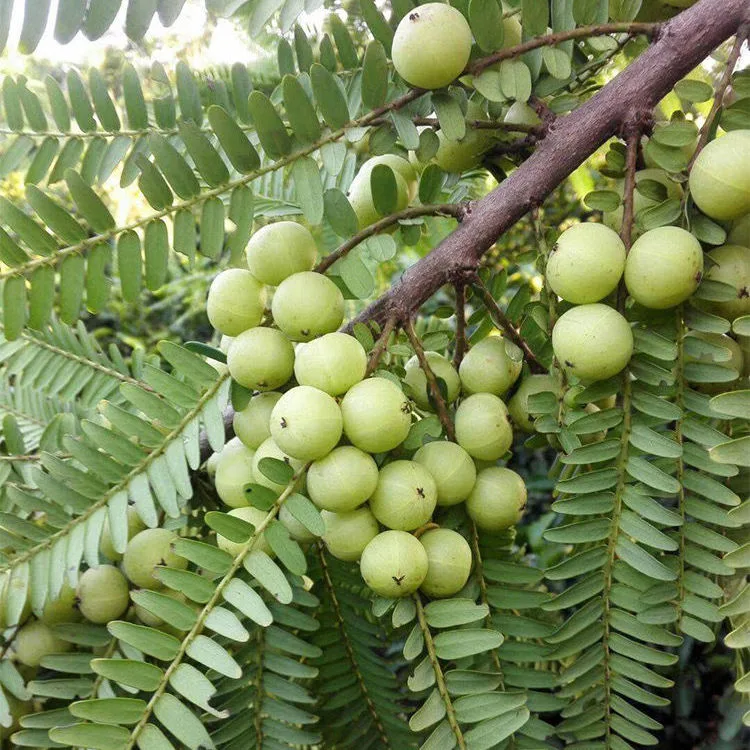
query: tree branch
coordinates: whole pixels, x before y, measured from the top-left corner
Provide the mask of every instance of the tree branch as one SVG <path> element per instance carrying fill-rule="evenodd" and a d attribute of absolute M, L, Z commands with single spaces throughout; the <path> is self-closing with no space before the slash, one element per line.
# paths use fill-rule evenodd
<path fill-rule="evenodd" d="M 501 235 L 530 210 L 539 204 L 563 181 L 631 118 L 634 102 L 641 109 L 651 108 L 669 92 L 673 86 L 726 39 L 733 35 L 747 18 L 747 0 L 702 0 L 662 26 L 654 44 L 588 101 L 567 116 L 558 117 L 533 154 L 493 191 L 472 205 L 460 226 L 429 254 L 414 264 L 390 290 L 361 313 L 345 330 L 350 330 L 353 322 L 373 319 L 382 322 L 394 315 L 400 320 L 405 320 L 442 286 L 475 269 L 479 261 Z"/>

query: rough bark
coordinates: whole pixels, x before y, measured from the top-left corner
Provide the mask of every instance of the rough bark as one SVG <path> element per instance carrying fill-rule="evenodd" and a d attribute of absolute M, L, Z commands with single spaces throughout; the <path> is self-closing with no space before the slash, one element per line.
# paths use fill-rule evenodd
<path fill-rule="evenodd" d="M 359 321 L 375 320 L 381 323 L 394 315 L 403 320 L 413 315 L 425 301 L 443 285 L 475 269 L 482 257 L 505 231 L 509 229 L 530 210 L 539 205 L 565 179 L 611 137 L 621 134 L 627 126 L 649 116 L 652 109 L 677 83 L 750 18 L 750 3 L 746 0 L 701 0 L 694 6 L 686 10 L 664 25 L 651 46 L 612 81 L 588 101 L 566 116 L 557 118 L 532 155 L 509 177 L 485 197 L 472 205 L 461 225 L 431 252 L 412 266 L 390 290 L 361 313 Z"/>

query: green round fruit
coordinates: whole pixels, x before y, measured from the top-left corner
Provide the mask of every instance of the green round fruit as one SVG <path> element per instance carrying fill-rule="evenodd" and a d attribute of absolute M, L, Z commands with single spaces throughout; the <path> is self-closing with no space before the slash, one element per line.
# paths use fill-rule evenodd
<path fill-rule="evenodd" d="M 348 198 L 358 220 L 359 229 L 362 229 L 374 223 L 383 217 L 375 205 L 372 193 L 371 176 L 372 171 L 377 164 L 373 164 L 371 159 L 363 165 L 349 187 Z M 396 202 L 392 212 L 401 211 L 407 207 L 410 199 L 410 187 L 399 171 L 393 170 L 391 164 L 386 164 L 392 169 L 394 174 L 397 192 Z"/>
<path fill-rule="evenodd" d="M 460 11 L 446 4 L 438 3 L 427 3 L 411 10 L 401 20 L 393 37 L 392 50 L 392 60 L 397 73 L 412 86 L 427 89 L 437 89 L 447 86 L 461 74 L 469 60 L 472 43 L 472 34 L 468 23 Z"/>
<path fill-rule="evenodd" d="M 224 503 L 233 508 L 245 506 L 249 504 L 245 496 L 244 489 L 246 485 L 255 481 L 252 468 L 255 452 L 240 443 L 240 447 L 229 452 L 222 451 L 219 456 L 214 482 L 217 493 Z"/>
<path fill-rule="evenodd" d="M 711 381 L 693 381 L 697 390 L 709 393 L 719 393 L 731 390 L 736 380 L 742 375 L 744 368 L 744 356 L 742 347 L 728 335 L 690 331 L 685 338 L 685 363 L 711 364 L 726 370 L 722 377 Z M 690 350 L 690 343 L 696 339 L 706 344 L 705 351 L 700 354 L 693 354 Z"/>
<path fill-rule="evenodd" d="M 260 324 L 265 308 L 265 290 L 262 284 L 248 271 L 236 268 L 223 271 L 215 277 L 209 289 L 206 308 L 209 321 L 213 327 L 225 335 L 233 337 Z"/>
<path fill-rule="evenodd" d="M 703 252 L 700 243 L 692 234 L 678 227 L 667 226 L 647 231 L 635 241 L 627 258 L 624 277 L 629 294 L 635 301 L 647 308 L 662 309 L 673 307 L 688 299 L 697 289 L 703 274 Z"/>
<path fill-rule="evenodd" d="M 503 396 L 519 377 L 523 364 L 523 351 L 512 342 L 502 337 L 492 335 L 482 340 L 472 347 L 464 357 L 459 368 L 460 379 L 464 393 L 471 395 L 475 393 L 491 393 L 497 396 Z"/>
<path fill-rule="evenodd" d="M 346 394 L 341 403 L 344 433 L 351 443 L 362 450 L 371 453 L 379 453 L 392 450 L 405 440 L 411 427 L 411 416 L 409 402 L 399 387 L 391 381 L 381 377 L 372 377 L 357 383 Z"/>
<path fill-rule="evenodd" d="M 750 212 L 734 222 L 728 235 L 726 244 L 731 245 L 738 245 L 746 248 L 750 248 Z"/>
<path fill-rule="evenodd" d="M 378 468 L 373 458 L 367 453 L 353 446 L 341 446 L 331 451 L 328 455 L 312 464 L 307 473 L 307 490 L 311 500 L 321 509 L 339 513 L 351 511 L 359 507 L 373 495 L 378 482 Z"/>
<path fill-rule="evenodd" d="M 336 284 L 323 274 L 308 271 L 295 274 L 282 281 L 276 290 L 272 302 L 272 312 L 274 321 L 285 334 L 293 341 L 308 341 L 321 335 L 335 331 L 342 323 L 344 315 L 344 298 Z"/>
<path fill-rule="evenodd" d="M 39 619 L 47 625 L 51 626 L 60 623 L 77 622 L 83 619 L 78 607 L 76 590 L 67 583 L 64 583 L 56 599 L 47 601 L 43 611 Z"/>
<path fill-rule="evenodd" d="M 438 528 L 428 530 L 418 538 L 427 553 L 428 563 L 427 574 L 420 587 L 421 591 L 431 598 L 449 597 L 459 592 L 466 584 L 472 568 L 472 555 L 470 546 L 461 534 L 449 529 Z"/>
<path fill-rule="evenodd" d="M 691 196 L 700 210 L 711 218 L 721 221 L 726 221 L 739 218 L 750 211 L 750 130 L 734 130 L 714 140 L 705 146 L 696 159 L 691 170 L 689 181 Z"/>
<path fill-rule="evenodd" d="M 119 618 L 125 613 L 129 605 L 129 588 L 126 578 L 116 567 L 109 565 L 102 565 L 86 570 L 79 579 L 77 590 L 80 611 L 87 620 L 94 623 L 103 624 Z"/>
<path fill-rule="evenodd" d="M 126 577 L 136 586 L 148 589 L 157 589 L 162 588 L 162 584 L 154 575 L 154 571 L 157 566 L 164 566 L 176 569 L 186 569 L 188 561 L 174 552 L 171 545 L 177 538 L 176 533 L 170 530 L 159 528 L 142 530 L 128 542 L 122 561 L 122 570 Z"/>
<path fill-rule="evenodd" d="M 409 533 L 398 530 L 389 530 L 379 534 L 371 540 L 362 553 L 360 564 L 360 571 L 365 582 L 374 593 L 387 598 L 397 598 L 406 596 L 417 590 L 425 579 L 428 571 L 428 559 L 426 550 L 419 540 Z"/>
<path fill-rule="evenodd" d="M 292 538 L 299 542 L 310 542 L 318 538 L 306 528 L 291 512 L 286 505 L 282 505 L 279 511 L 278 518 L 287 530 Z"/>
<path fill-rule="evenodd" d="M 364 549 L 379 532 L 379 524 L 368 507 L 363 507 L 352 511 L 343 513 L 336 513 L 323 510 L 321 514 L 326 528 L 323 540 L 330 554 L 338 559 L 346 561 L 354 561 L 359 560 Z"/>
<path fill-rule="evenodd" d="M 563 314 L 555 324 L 552 335 L 553 350 L 558 361 L 568 374 L 575 376 L 584 382 L 603 380 L 618 374 L 628 363 L 633 351 L 633 334 L 627 320 L 614 309 L 603 304 L 596 303 L 574 307 Z"/>
<path fill-rule="evenodd" d="M 481 165 L 482 158 L 491 146 L 494 140 L 488 129 L 467 127 L 466 134 L 460 140 L 448 140 L 441 129 L 437 134 L 439 144 L 434 159 L 437 165 L 446 172 L 458 174 L 477 168 Z"/>
<path fill-rule="evenodd" d="M 437 488 L 437 504 L 441 506 L 448 506 L 455 505 L 465 500 L 473 488 L 476 478 L 476 467 L 471 457 L 464 448 L 455 443 L 442 440 L 438 440 L 423 445 L 414 455 L 413 460 L 425 467 L 434 480 Z"/>
<path fill-rule="evenodd" d="M 466 503 L 467 512 L 481 530 L 493 532 L 502 531 L 520 522 L 527 501 L 527 490 L 522 478 L 515 472 L 509 469 L 500 467 L 490 467 L 479 472 L 475 486 Z"/>
<path fill-rule="evenodd" d="M 384 466 L 379 473 L 377 486 L 369 502 L 370 509 L 378 521 L 387 528 L 405 531 L 412 531 L 427 523 L 431 518 L 437 502 L 437 486 L 432 476 L 424 465 L 415 461 L 397 460 Z"/>
<path fill-rule="evenodd" d="M 558 390 L 558 383 L 553 376 L 540 374 L 527 376 L 523 380 L 513 396 L 508 403 L 508 411 L 514 425 L 520 430 L 527 433 L 534 433 L 534 426 L 533 419 L 529 412 L 528 400 L 530 396 L 538 393 L 549 392 L 557 394 Z"/>
<path fill-rule="evenodd" d="M 301 385 L 313 386 L 333 396 L 342 395 L 365 377 L 367 362 L 367 355 L 362 345 L 352 336 L 338 332 L 332 332 L 297 347 L 294 371 L 297 382 Z"/>
<path fill-rule="evenodd" d="M 667 198 L 680 200 L 683 195 L 682 187 L 670 177 L 670 175 L 663 170 L 656 167 L 637 171 L 635 175 L 636 188 L 633 194 L 633 202 L 634 216 L 637 217 L 640 212 L 648 208 L 658 205 L 661 201 L 648 197 L 644 192 L 649 182 L 655 182 L 664 186 Z M 617 209 L 611 212 L 606 212 L 603 217 L 604 224 L 615 231 L 619 231 L 622 224 L 624 210 L 622 203 Z M 624 193 L 624 180 L 617 180 L 616 189 L 622 199 Z M 633 224 L 633 237 L 640 235 L 637 224 Z M 642 188 L 637 188 L 643 183 Z"/>
<path fill-rule="evenodd" d="M 428 385 L 426 376 L 420 365 L 418 358 L 415 354 L 405 365 L 405 376 L 404 380 L 407 393 L 421 409 L 432 411 L 432 406 L 428 397 Z M 460 391 L 461 383 L 458 373 L 449 360 L 436 352 L 428 351 L 425 355 L 429 366 L 436 378 L 441 379 L 445 382 L 447 391 L 447 402 L 452 403 L 457 397 Z"/>
<path fill-rule="evenodd" d="M 341 410 L 333 397 L 316 388 L 302 385 L 292 388 L 284 394 L 273 409 L 270 422 L 271 434 L 278 447 L 288 455 L 306 462 L 319 459 L 331 452 L 341 438 L 343 426 Z"/>
<path fill-rule="evenodd" d="M 251 399 L 245 408 L 239 411 L 235 411 L 233 419 L 233 426 L 235 434 L 244 445 L 253 450 L 258 448 L 263 441 L 270 437 L 270 419 L 272 410 L 283 394 L 273 391 L 258 394 Z"/>
<path fill-rule="evenodd" d="M 115 550 L 110 532 L 109 519 L 107 518 L 104 523 L 99 546 L 101 553 L 108 559 L 114 562 L 119 562 L 122 558 L 122 552 L 124 552 L 124 548 L 120 551 Z M 127 537 L 126 542 L 136 534 L 146 528 L 144 523 L 138 514 L 134 506 L 130 505 L 126 508 L 127 526 Z"/>
<path fill-rule="evenodd" d="M 616 289 L 625 268 L 626 258 L 625 245 L 617 233 L 604 225 L 595 223 L 581 223 L 572 226 L 563 232 L 552 249 L 546 268 L 546 276 L 552 290 L 564 300 L 578 304 L 598 302 Z"/>
<path fill-rule="evenodd" d="M 260 462 L 265 458 L 272 458 L 283 461 L 289 465 L 295 473 L 301 470 L 304 466 L 304 462 L 291 457 L 282 450 L 276 443 L 271 436 L 261 444 L 255 453 L 252 466 L 254 483 L 261 485 L 279 493 L 286 489 L 286 485 L 281 485 L 274 482 L 264 475 L 260 467 Z"/>
<path fill-rule="evenodd" d="M 503 119 L 506 124 L 521 125 L 536 127 L 542 123 L 536 111 L 526 103 L 521 101 L 515 101 L 509 108 Z"/>
<path fill-rule="evenodd" d="M 14 640 L 13 644 L 16 660 L 22 664 L 31 667 L 37 667 L 45 656 L 57 653 L 63 653 L 71 650 L 72 644 L 56 637 L 51 629 L 41 621 L 32 621 L 20 628 Z"/>
<path fill-rule="evenodd" d="M 731 321 L 738 317 L 750 314 L 750 252 L 748 248 L 736 245 L 726 245 L 715 249 L 708 253 L 708 257 L 714 264 L 709 267 L 706 273 L 706 278 L 712 281 L 722 282 L 733 286 L 737 291 L 736 299 L 720 302 L 711 302 L 710 309 L 715 313 Z"/>
<path fill-rule="evenodd" d="M 252 506 L 232 509 L 228 515 L 233 516 L 249 523 L 256 527 L 263 523 L 268 513 Z M 236 557 L 241 551 L 247 543 L 247 541 L 242 543 L 235 542 L 217 533 L 217 545 L 221 549 Z M 261 551 L 272 556 L 272 550 L 265 538 L 265 535 L 261 533 L 254 541 L 251 548 L 252 551 Z"/>
<path fill-rule="evenodd" d="M 257 327 L 244 332 L 237 336 L 228 351 L 227 362 L 232 378 L 245 388 L 262 391 L 273 390 L 285 384 L 293 374 L 294 362 L 294 349 L 290 340 L 281 330 L 265 327 Z"/>
<path fill-rule="evenodd" d="M 303 226 L 293 221 L 281 221 L 264 226 L 253 234 L 248 243 L 246 251 L 248 267 L 253 276 L 264 284 L 276 286 L 292 274 L 312 270 L 317 256 L 317 249 L 313 235 Z"/>
<path fill-rule="evenodd" d="M 455 422 L 456 441 L 474 458 L 490 461 L 497 460 L 509 450 L 513 436 L 506 405 L 499 397 L 488 393 L 477 393 L 463 400 L 456 411 Z"/>

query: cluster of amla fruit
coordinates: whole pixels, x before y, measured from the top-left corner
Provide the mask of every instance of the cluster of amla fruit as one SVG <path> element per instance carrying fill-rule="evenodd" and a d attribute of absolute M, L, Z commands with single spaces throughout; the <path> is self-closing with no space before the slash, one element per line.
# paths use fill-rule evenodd
<path fill-rule="evenodd" d="M 432 410 L 427 377 L 415 355 L 406 363 L 402 380 L 389 371 L 367 377 L 368 354 L 355 337 L 336 331 L 344 317 L 339 289 L 326 277 L 311 270 L 315 258 L 313 237 L 301 225 L 283 221 L 266 225 L 251 237 L 247 250 L 248 270 L 223 271 L 209 290 L 208 311 L 212 326 L 229 337 L 227 363 L 231 377 L 256 393 L 234 417 L 235 438 L 210 460 L 217 493 L 233 515 L 258 526 L 267 513 L 249 504 L 254 483 L 280 494 L 286 489 L 263 473 L 262 459 L 273 458 L 287 462 L 298 475 L 297 486 L 320 510 L 326 526 L 322 540 L 331 555 L 346 561 L 359 561 L 364 580 L 373 591 L 385 597 L 405 596 L 419 589 L 431 597 L 449 596 L 464 588 L 472 567 L 472 553 L 462 534 L 437 525 L 443 508 L 465 503 L 466 512 L 480 530 L 501 531 L 517 523 L 527 502 L 524 482 L 517 473 L 496 463 L 507 454 L 514 438 L 507 406 L 502 399 L 522 373 L 522 350 L 498 335 L 490 336 L 471 348 L 457 370 L 447 358 L 433 351 L 425 354 L 430 370 L 444 385 L 445 400 L 454 413 L 456 441 L 433 440 L 412 453 L 403 446 L 413 424 Z M 278 518 L 298 542 L 313 542 L 313 536 L 281 505 Z M 261 326 L 264 287 L 275 286 L 270 307 L 272 320 Z M 217 545 L 235 555 L 241 546 L 219 535 Z M 272 552 L 262 535 L 253 547 Z M 245 288 L 237 287 L 235 279 L 246 280 Z"/>
<path fill-rule="evenodd" d="M 613 377 L 627 365 L 633 352 L 633 336 L 630 324 L 612 305 L 615 292 L 623 276 L 629 297 L 636 306 L 653 310 L 665 310 L 683 303 L 693 295 L 704 277 L 730 285 L 736 290 L 736 298 L 708 304 L 711 311 L 731 321 L 750 312 L 750 131 L 737 130 L 714 140 L 698 155 L 689 177 L 690 193 L 697 207 L 710 218 L 726 223 L 729 243 L 704 254 L 701 243 L 692 233 L 680 227 L 664 226 L 639 234 L 628 254 L 618 234 L 607 225 L 594 223 L 577 224 L 564 231 L 550 252 L 546 270 L 547 281 L 554 295 L 573 305 L 558 318 L 552 333 L 553 349 L 559 364 L 573 380 L 588 383 Z M 738 341 L 724 334 L 702 334 L 708 342 L 730 350 L 733 370 L 743 373 L 743 346 L 747 355 L 748 339 Z M 636 186 L 642 181 L 660 182 L 676 198 L 683 189 L 660 170 L 648 169 L 636 174 Z M 648 199 L 635 190 L 635 210 L 648 207 Z"/>
<path fill-rule="evenodd" d="M 92 623 L 105 624 L 120 618 L 124 618 L 176 633 L 174 629 L 138 604 L 139 590 L 157 591 L 164 588 L 157 571 L 162 568 L 186 569 L 188 561 L 174 552 L 172 545 L 177 537 L 176 532 L 162 528 L 146 528 L 132 506 L 127 509 L 127 544 L 123 553 L 116 552 L 107 520 L 104 526 L 100 541 L 101 564 L 86 569 L 80 576 L 75 587 L 65 581 L 57 595 L 47 601 L 39 612 L 31 613 L 31 603 L 28 599 L 20 618 L 22 624 L 12 642 L 12 657 L 20 664 L 31 669 L 37 668 L 46 656 L 70 651 L 73 647 L 71 641 L 60 638 L 54 630 L 55 626 L 85 620 Z M 184 595 L 166 588 L 161 595 L 185 601 Z"/>

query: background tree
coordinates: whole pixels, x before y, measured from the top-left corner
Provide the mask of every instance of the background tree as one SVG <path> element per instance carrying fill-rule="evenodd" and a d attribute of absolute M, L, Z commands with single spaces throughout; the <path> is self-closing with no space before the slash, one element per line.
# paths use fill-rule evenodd
<path fill-rule="evenodd" d="M 522 748 L 743 747 L 747 742 L 750 605 L 747 525 L 750 154 L 749 78 L 739 62 L 750 22 L 746 0 L 688 2 L 491 0 L 417 7 L 410 0 L 346 5 L 206 0 L 209 15 L 232 18 L 275 55 L 276 64 L 204 70 L 111 54 L 104 69 L 42 66 L 4 77 L 0 269 L 2 288 L 0 495 L 0 578 L 3 642 L 0 666 L 0 724 L 9 743 L 25 747 L 149 748 L 259 747 Z M 1 46 L 19 24 L 19 50 L 32 54 L 49 26 L 62 44 L 81 34 L 93 43 L 118 23 L 138 50 L 149 51 L 151 26 L 176 22 L 185 0 L 29 0 L 0 4 Z"/>

